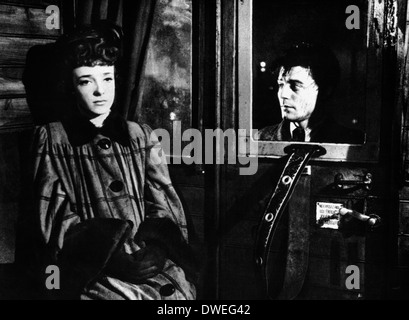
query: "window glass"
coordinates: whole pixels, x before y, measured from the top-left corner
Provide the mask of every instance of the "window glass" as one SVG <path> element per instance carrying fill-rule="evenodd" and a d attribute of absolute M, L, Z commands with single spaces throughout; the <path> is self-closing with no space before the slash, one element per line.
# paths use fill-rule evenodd
<path fill-rule="evenodd" d="M 192 127 L 192 0 L 161 0 L 157 2 L 148 50 L 143 73 L 142 98 L 142 106 L 139 117 L 140 121 L 148 124 L 155 129 L 159 128 L 168 130 L 172 138 L 174 124 L 179 124 L 181 132 Z"/>
<path fill-rule="evenodd" d="M 253 128 L 260 129 L 280 123 L 282 119 L 282 113 L 277 96 L 278 88 L 277 78 L 279 73 L 276 67 L 275 63 L 286 51 L 292 45 L 303 41 L 322 44 L 330 48 L 337 58 L 340 68 L 340 75 L 338 84 L 331 98 L 325 101 L 325 109 L 344 130 L 355 130 L 365 132 L 366 120 L 365 113 L 366 109 L 367 41 L 366 14 L 368 5 L 366 1 L 327 1 L 315 0 L 309 1 L 293 0 L 285 1 L 253 1 Z M 359 29 L 347 29 L 346 20 L 350 15 L 346 14 L 346 8 L 352 5 L 359 8 Z"/>

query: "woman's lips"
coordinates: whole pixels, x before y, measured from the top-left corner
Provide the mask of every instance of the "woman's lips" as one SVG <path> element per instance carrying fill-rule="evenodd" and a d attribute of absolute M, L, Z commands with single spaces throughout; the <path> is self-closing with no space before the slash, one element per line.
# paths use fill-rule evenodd
<path fill-rule="evenodd" d="M 94 101 L 94 104 L 98 106 L 102 106 L 106 104 L 107 101 L 105 100 L 102 100 L 98 101 Z"/>

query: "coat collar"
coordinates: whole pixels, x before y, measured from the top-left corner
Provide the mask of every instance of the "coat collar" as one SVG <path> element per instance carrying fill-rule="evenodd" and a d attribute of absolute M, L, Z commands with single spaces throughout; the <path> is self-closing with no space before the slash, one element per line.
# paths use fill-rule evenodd
<path fill-rule="evenodd" d="M 100 134 L 109 138 L 123 145 L 129 145 L 129 135 L 127 123 L 120 115 L 112 111 L 111 114 L 106 118 L 102 127 L 100 128 L 95 127 L 89 120 L 76 113 L 62 121 L 64 127 L 67 133 L 70 143 L 74 146 L 80 146 L 89 143 L 94 139 L 96 135 Z"/>

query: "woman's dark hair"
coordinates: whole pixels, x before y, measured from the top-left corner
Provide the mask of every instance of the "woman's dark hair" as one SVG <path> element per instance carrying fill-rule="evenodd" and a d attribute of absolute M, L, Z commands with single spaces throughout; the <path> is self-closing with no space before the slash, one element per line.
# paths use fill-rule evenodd
<path fill-rule="evenodd" d="M 101 21 L 92 26 L 84 26 L 76 29 L 71 33 L 63 35 L 54 43 L 33 46 L 28 52 L 23 78 L 23 82 L 26 90 L 28 104 L 36 125 L 61 120 L 65 115 L 69 115 L 73 110 L 72 106 L 74 102 L 72 74 L 73 69 L 81 66 L 114 65 L 116 70 L 120 70 L 120 64 L 122 48 L 122 29 L 109 21 Z M 118 82 L 118 76 L 119 72 L 115 72 L 116 81 Z"/>
<path fill-rule="evenodd" d="M 121 28 L 108 21 L 101 21 L 96 24 L 91 26 L 87 24 L 76 29 L 72 33 L 61 36 L 56 42 L 57 50 L 59 51 L 62 62 L 66 68 L 74 69 L 81 66 L 114 65 L 120 60 L 122 48 L 122 32 Z"/>
<path fill-rule="evenodd" d="M 62 35 L 56 42 L 56 50 L 58 57 L 58 66 L 60 73 L 61 85 L 59 90 L 68 94 L 72 89 L 72 70 L 78 67 L 85 66 L 91 67 L 99 65 L 104 66 L 116 66 L 118 69 L 122 54 L 122 40 L 123 36 L 122 29 L 118 26 L 108 21 L 100 21 L 93 25 L 84 25 L 76 29 L 71 33 Z"/>

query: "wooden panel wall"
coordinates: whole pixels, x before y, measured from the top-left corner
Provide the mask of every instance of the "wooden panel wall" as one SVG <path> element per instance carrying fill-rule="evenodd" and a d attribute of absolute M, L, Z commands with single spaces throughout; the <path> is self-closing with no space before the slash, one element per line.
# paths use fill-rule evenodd
<path fill-rule="evenodd" d="M 25 92 L 22 79 L 27 53 L 32 46 L 44 44 L 52 42 L 59 36 L 61 29 L 53 29 L 49 30 L 46 26 L 46 21 L 49 16 L 46 12 L 47 6 L 51 4 L 55 5 L 59 5 L 61 1 L 49 1 L 33 0 L 31 1 L 0 1 L 0 46 L 2 49 L 0 55 L 0 132 L 20 130 L 31 126 L 31 121 L 27 105 L 25 101 Z"/>
<path fill-rule="evenodd" d="M 32 46 L 54 42 L 61 33 L 61 29 L 54 29 L 50 30 L 46 28 L 46 20 L 48 16 L 45 9 L 49 5 L 57 5 L 61 8 L 61 1 L 53 0 L 44 1 L 40 0 L 11 0 L 7 1 L 0 1 L 0 129 L 0 264 L 6 264 L 14 262 L 15 239 L 15 224 L 19 211 L 20 203 L 25 200 L 22 193 L 23 175 L 22 168 L 28 153 L 28 144 L 30 132 L 32 125 L 32 117 L 26 101 L 25 90 L 22 81 L 27 52 Z"/>

